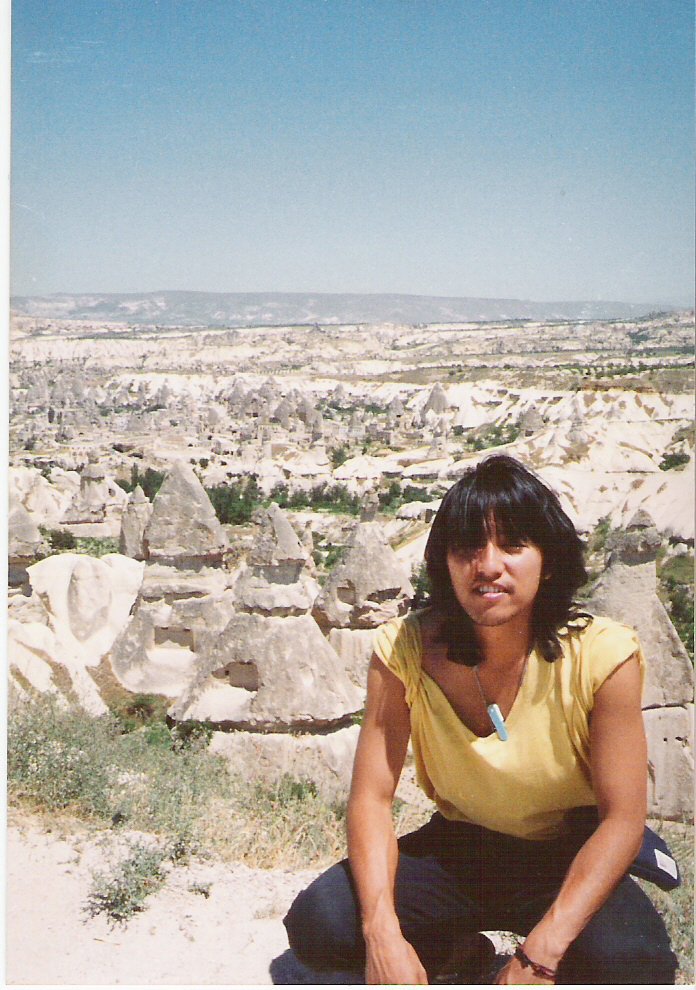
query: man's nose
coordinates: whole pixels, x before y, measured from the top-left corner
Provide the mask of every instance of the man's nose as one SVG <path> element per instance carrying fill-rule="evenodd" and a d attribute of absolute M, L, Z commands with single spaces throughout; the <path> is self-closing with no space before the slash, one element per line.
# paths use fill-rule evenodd
<path fill-rule="evenodd" d="M 485 575 L 500 574 L 502 570 L 502 557 L 500 549 L 490 540 L 486 545 L 480 549 L 476 557 L 479 572 Z"/>

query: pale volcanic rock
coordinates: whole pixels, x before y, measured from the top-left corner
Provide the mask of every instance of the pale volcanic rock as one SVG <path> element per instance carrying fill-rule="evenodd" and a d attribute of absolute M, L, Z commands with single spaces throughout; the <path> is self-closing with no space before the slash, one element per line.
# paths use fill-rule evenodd
<path fill-rule="evenodd" d="M 130 691 L 160 694 L 175 699 L 187 688 L 194 673 L 197 647 L 207 634 L 214 635 L 221 631 L 234 613 L 234 604 L 229 592 L 218 597 L 182 600 L 169 604 L 162 600 L 151 602 L 140 600 L 130 621 L 114 643 L 109 656 L 111 667 L 118 681 Z"/>
<path fill-rule="evenodd" d="M 686 707 L 693 701 L 693 670 L 684 646 L 656 592 L 656 553 L 661 541 L 647 513 L 640 512 L 625 532 L 614 537 L 614 545 L 607 569 L 594 585 L 586 605 L 592 613 L 608 616 L 636 630 L 646 657 L 647 669 L 643 706 L 650 713 L 646 720 L 650 774 L 653 803 L 649 811 L 669 817 L 687 818 L 693 814 L 693 754 L 690 736 L 684 731 Z M 674 739 L 682 739 L 682 744 L 675 748 Z M 687 790 L 682 786 L 687 779 L 691 781 Z"/>
<path fill-rule="evenodd" d="M 144 542 L 148 559 L 175 562 L 192 560 L 213 562 L 220 561 L 227 546 L 227 539 L 206 492 L 190 466 L 178 460 L 173 466 L 154 499 L 151 516 L 144 533 Z"/>
<path fill-rule="evenodd" d="M 692 703 L 682 707 L 663 707 L 646 710 L 643 714 L 649 749 L 648 805 L 650 814 L 656 814 L 668 820 L 685 821 L 693 820 L 694 758 L 693 754 L 694 730 L 694 707 Z"/>
<path fill-rule="evenodd" d="M 435 500 L 431 502 L 415 501 L 405 503 L 399 507 L 396 513 L 396 519 L 414 520 L 421 519 L 426 522 L 430 522 L 439 507 L 441 500 Z"/>
<path fill-rule="evenodd" d="M 80 704 L 93 714 L 104 713 L 106 707 L 100 697 L 95 682 L 86 670 L 97 666 L 126 622 L 140 586 L 143 565 L 114 553 L 98 559 L 79 554 L 65 553 L 45 558 L 27 569 L 36 605 L 33 613 L 38 614 L 39 604 L 43 608 L 46 625 L 33 621 L 14 624 L 9 649 L 10 666 L 15 668 L 38 689 L 47 678 L 65 690 L 65 680 L 55 681 L 51 673 L 60 667 L 67 674 L 70 687 Z"/>
<path fill-rule="evenodd" d="M 521 431 L 526 435 L 530 435 L 544 430 L 546 425 L 544 420 L 538 410 L 535 404 L 532 403 L 522 414 L 519 419 L 519 426 Z"/>
<path fill-rule="evenodd" d="M 289 450 L 279 456 L 278 463 L 282 470 L 292 477 L 313 479 L 315 483 L 330 482 L 332 475 L 332 466 L 324 447 L 314 446 L 307 450 Z"/>
<path fill-rule="evenodd" d="M 50 487 L 53 492 L 58 492 L 67 499 L 72 499 L 79 490 L 80 484 L 80 475 L 78 471 L 74 470 L 66 470 L 58 466 L 53 466 L 50 471 L 49 478 Z"/>
<path fill-rule="evenodd" d="M 359 724 L 341 727 L 327 734 L 307 734 L 295 737 L 283 732 L 263 733 L 239 730 L 231 733 L 216 731 L 211 737 L 209 752 L 223 756 L 228 761 L 231 771 L 247 776 L 253 766 L 255 779 L 271 782 L 286 774 L 295 779 L 310 779 L 319 786 L 324 797 L 339 796 L 344 797 L 350 785 L 357 741 L 360 730 Z"/>
<path fill-rule="evenodd" d="M 222 633 L 206 641 L 197 658 L 195 676 L 188 688 L 169 712 L 175 720 L 195 719 L 210 722 L 226 729 L 238 728 L 264 732 L 337 726 L 362 707 L 362 695 L 343 671 L 338 657 L 310 615 L 270 618 L 245 613 L 235 614 Z"/>
<path fill-rule="evenodd" d="M 43 602 L 50 616 L 51 626 L 80 643 L 85 652 L 85 663 L 94 666 L 110 647 L 117 633 L 127 620 L 141 585 L 144 565 L 118 554 L 108 554 L 98 559 L 74 552 L 51 556 L 31 566 L 27 571 L 33 591 Z"/>
<path fill-rule="evenodd" d="M 152 513 L 152 505 L 145 495 L 141 486 L 137 485 L 130 496 L 122 516 L 119 538 L 119 548 L 121 553 L 138 560 L 144 560 L 146 556 L 144 541 L 144 534 Z"/>
<path fill-rule="evenodd" d="M 452 426 L 461 426 L 466 429 L 479 427 L 489 422 L 493 422 L 500 413 L 499 404 L 495 401 L 491 402 L 489 393 L 481 387 L 473 386 L 454 386 L 449 389 L 450 400 L 456 405 L 452 421 Z"/>
<path fill-rule="evenodd" d="M 375 523 L 362 523 L 355 529 L 352 543 L 344 560 L 334 567 L 314 605 L 313 614 L 322 629 L 339 628 L 373 628 L 390 619 L 405 612 L 413 590 L 408 574 L 392 549 L 386 542 L 381 527 Z"/>
<path fill-rule="evenodd" d="M 53 475 L 57 470 L 52 471 L 51 480 L 46 479 L 36 468 L 22 467 L 9 467 L 8 472 L 8 489 L 10 496 L 14 495 L 22 504 L 37 525 L 44 525 L 48 528 L 56 528 L 68 506 L 79 490 L 79 475 L 75 472 L 63 472 L 59 483 L 53 483 Z"/>
<path fill-rule="evenodd" d="M 646 478 L 637 486 L 630 491 L 621 507 L 614 511 L 611 518 L 615 525 L 621 524 L 630 519 L 638 508 L 644 509 L 656 520 L 660 520 L 660 531 L 669 537 L 693 543 L 694 539 L 694 498 L 695 494 L 694 461 L 693 456 L 683 469 L 666 471 Z"/>
<path fill-rule="evenodd" d="M 221 595 L 233 579 L 233 575 L 217 566 L 202 566 L 195 570 L 189 570 L 170 564 L 146 562 L 140 594 L 142 600 L 153 601 L 164 600 L 170 602 L 178 599 L 201 598 L 212 595 Z"/>
<path fill-rule="evenodd" d="M 273 457 L 264 455 L 259 457 L 254 463 L 253 469 L 250 473 L 257 476 L 259 486 L 264 493 L 268 495 L 276 485 L 284 483 L 288 478 L 282 467 Z"/>
<path fill-rule="evenodd" d="M 14 493 L 10 491 L 8 510 L 8 556 L 11 562 L 23 561 L 28 563 L 41 551 L 47 549 L 38 527 L 27 510 Z"/>
<path fill-rule="evenodd" d="M 311 610 L 315 599 L 320 590 L 320 586 L 309 574 L 303 575 L 296 581 L 289 584 L 269 581 L 264 577 L 246 569 L 240 576 L 233 587 L 237 608 L 241 611 L 268 616 L 286 616 L 306 614 Z"/>
<path fill-rule="evenodd" d="M 432 388 L 424 404 L 422 411 L 422 418 L 424 422 L 428 413 L 434 413 L 438 416 L 448 411 L 450 404 L 446 391 L 440 383 L 436 383 Z"/>
<path fill-rule="evenodd" d="M 276 503 L 271 503 L 267 510 L 259 509 L 251 520 L 258 524 L 257 536 L 247 555 L 245 564 L 234 586 L 234 592 L 239 610 L 270 616 L 300 615 L 309 612 L 320 589 L 319 585 L 311 575 L 309 565 L 311 559 L 307 549 L 301 542 L 285 514 Z"/>
<path fill-rule="evenodd" d="M 687 653 L 669 617 L 656 592 L 657 581 L 655 559 L 661 541 L 654 527 L 639 526 L 631 527 L 615 539 L 617 544 L 611 554 L 607 568 L 592 588 L 586 605 L 593 612 L 613 618 L 624 623 L 637 631 L 648 662 L 648 672 L 643 703 L 645 708 L 671 704 L 685 704 L 693 698 L 692 670 Z"/>
<path fill-rule="evenodd" d="M 160 601 L 148 602 L 141 600 L 129 622 L 115 641 L 109 655 L 111 667 L 119 682 L 132 691 L 144 691 L 166 694 L 175 694 L 179 689 L 179 682 L 174 690 L 166 690 L 164 685 L 159 683 L 159 671 L 151 672 L 149 656 L 155 645 L 155 630 L 158 626 L 168 624 L 171 606 Z M 171 687 L 167 681 L 166 688 Z"/>
<path fill-rule="evenodd" d="M 405 482 L 415 482 L 420 483 L 448 477 L 455 459 L 450 456 L 442 456 L 442 452 L 436 449 L 431 452 L 433 456 L 427 460 L 412 464 L 404 468 L 402 476 Z"/>
<path fill-rule="evenodd" d="M 64 513 L 61 522 L 65 524 L 100 523 L 115 519 L 120 523 L 120 517 L 128 498 L 124 490 L 113 481 L 98 464 L 93 462 L 87 465 L 80 477 L 80 489 Z"/>
<path fill-rule="evenodd" d="M 60 648 L 55 633 L 41 622 L 29 621 L 20 621 L 10 616 L 7 629 L 8 667 L 9 686 L 12 690 L 8 696 L 8 704 L 14 699 L 26 697 L 26 685 L 39 692 L 60 695 L 58 684 L 54 677 L 59 662 L 56 658 L 60 655 Z"/>
<path fill-rule="evenodd" d="M 333 472 L 333 477 L 338 481 L 345 483 L 350 490 L 361 493 L 367 488 L 371 487 L 373 483 L 379 480 L 382 474 L 382 466 L 377 458 L 367 455 L 358 455 L 348 459 Z"/>
<path fill-rule="evenodd" d="M 272 502 L 266 510 L 257 511 L 252 519 L 259 527 L 256 539 L 247 556 L 247 565 L 272 580 L 281 583 L 291 583 L 297 580 L 302 570 L 307 564 L 308 554 L 286 515 L 276 503 Z"/>
<path fill-rule="evenodd" d="M 657 430 L 648 430 L 649 436 L 645 436 L 646 430 L 644 424 L 640 424 L 627 435 L 625 424 L 596 425 L 580 427 L 577 419 L 554 425 L 532 436 L 518 441 L 510 446 L 511 451 L 534 463 L 548 465 L 552 464 L 564 466 L 579 460 L 585 469 L 604 474 L 653 473 L 659 469 L 653 452 L 660 447 L 661 439 L 670 432 L 661 427 Z"/>
<path fill-rule="evenodd" d="M 562 468 L 555 465 L 544 465 L 536 469 L 542 480 L 558 494 L 563 508 L 580 531 L 585 533 L 591 531 L 600 519 L 608 515 L 615 504 L 616 493 L 601 475 L 597 475 L 577 464 L 569 464 Z M 534 470 L 535 466 L 523 458 L 519 458 Z M 625 487 L 629 487 L 631 479 L 627 479 Z"/>
<path fill-rule="evenodd" d="M 372 652 L 374 633 L 373 629 L 356 629 L 334 628 L 329 631 L 327 639 L 339 657 L 343 668 L 347 673 L 351 681 L 362 691 L 366 690 L 368 668 Z"/>
<path fill-rule="evenodd" d="M 21 623 L 37 623 L 45 626 L 49 625 L 49 612 L 41 599 L 37 595 L 32 594 L 27 580 L 27 594 L 17 593 L 9 595 L 8 608 L 8 618 Z"/>

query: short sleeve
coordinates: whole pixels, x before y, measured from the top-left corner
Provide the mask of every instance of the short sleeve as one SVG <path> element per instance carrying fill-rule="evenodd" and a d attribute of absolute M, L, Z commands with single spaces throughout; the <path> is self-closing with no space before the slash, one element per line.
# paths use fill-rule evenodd
<path fill-rule="evenodd" d="M 590 764 L 589 739 L 589 721 L 596 693 L 611 673 L 632 656 L 636 655 L 640 664 L 641 684 L 645 678 L 645 658 L 637 635 L 633 629 L 605 617 L 593 617 L 589 624 L 570 635 L 560 670 L 563 704 L 572 741 L 588 773 Z"/>
<path fill-rule="evenodd" d="M 595 694 L 609 676 L 620 666 L 633 655 L 637 656 L 640 666 L 642 683 L 645 676 L 645 660 L 637 634 L 633 629 L 609 619 L 596 617 L 589 628 L 582 648 L 580 670 L 582 681 L 582 693 L 589 713 L 593 706 Z"/>
<path fill-rule="evenodd" d="M 373 650 L 376 656 L 401 680 L 405 687 L 407 704 L 411 708 L 420 679 L 421 653 L 419 624 L 415 616 L 392 619 L 378 628 L 373 636 Z"/>

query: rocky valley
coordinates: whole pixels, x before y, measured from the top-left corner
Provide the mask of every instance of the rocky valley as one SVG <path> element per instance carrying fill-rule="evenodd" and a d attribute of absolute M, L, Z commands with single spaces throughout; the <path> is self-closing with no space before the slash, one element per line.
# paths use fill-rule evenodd
<path fill-rule="evenodd" d="M 162 696 L 173 720 L 199 720 L 215 727 L 214 746 L 239 765 L 253 757 L 270 770 L 294 767 L 344 788 L 350 769 L 373 629 L 423 592 L 422 554 L 429 523 L 443 493 L 465 468 L 494 449 L 510 451 L 554 486 L 588 544 L 593 596 L 610 585 L 621 558 L 621 533 L 638 531 L 646 547 L 625 565 L 641 577 L 631 601 L 606 591 L 602 607 L 645 627 L 657 665 L 645 717 L 673 720 L 669 736 L 687 740 L 691 664 L 671 620 L 683 627 L 693 593 L 693 312 L 679 312 L 608 321 L 535 321 L 527 319 L 471 323 L 201 327 L 97 323 L 70 318 L 14 314 L 11 345 L 10 566 L 10 668 L 13 690 L 66 690 L 95 713 L 108 707 L 110 683 L 128 692 Z M 682 787 L 690 766 L 690 742 L 677 748 L 655 742 L 653 806 L 680 818 L 686 808 Z"/>
<path fill-rule="evenodd" d="M 693 819 L 693 555 L 694 551 L 693 312 L 663 313 L 612 319 L 517 319 L 427 324 L 314 322 L 280 326 L 126 322 L 86 319 L 84 310 L 28 312 L 26 306 L 13 315 L 10 376 L 9 557 L 9 696 L 11 709 L 35 695 L 73 703 L 90 714 L 159 712 L 168 725 L 143 732 L 206 731 L 207 749 L 239 778 L 277 788 L 279 780 L 340 801 L 346 794 L 364 700 L 366 671 L 375 627 L 422 601 L 427 590 L 421 561 L 431 519 L 443 494 L 466 467 L 495 450 L 513 453 L 556 489 L 587 544 L 586 608 L 636 627 L 649 663 L 643 705 L 649 745 L 650 815 L 677 823 Z M 47 847 L 32 825 L 12 825 L 15 866 L 9 881 L 13 904 L 25 903 L 24 876 L 49 877 L 49 895 L 25 908 L 30 930 L 46 928 L 49 948 L 45 960 L 26 948 L 24 933 L 13 926 L 11 966 L 20 982 L 80 981 L 87 972 L 133 979 L 130 950 L 141 938 L 155 948 L 153 981 L 165 973 L 172 938 L 186 964 L 172 979 L 235 983 L 213 966 L 204 931 L 220 931 L 228 894 L 243 906 L 233 947 L 241 982 L 318 982 L 317 974 L 299 970 L 285 946 L 280 917 L 306 874 L 220 863 L 190 867 L 157 898 L 151 916 L 114 941 L 95 918 L 66 957 L 54 902 L 69 903 L 69 925 L 88 889 L 87 864 L 102 857 L 97 840 L 58 840 Z M 407 814 L 428 814 L 409 759 L 396 794 Z M 143 774 L 121 770 L 111 785 L 116 800 L 138 803 Z M 184 898 L 189 911 L 172 936 L 172 898 Z M 328 974 L 330 983 L 355 982 L 356 974 Z M 190 892 L 208 890 L 215 883 L 211 905 Z M 117 825 L 103 836 L 121 850 Z M 63 867 L 63 855 L 75 856 L 78 869 Z M 505 935 L 498 935 L 499 954 L 510 950 Z"/>

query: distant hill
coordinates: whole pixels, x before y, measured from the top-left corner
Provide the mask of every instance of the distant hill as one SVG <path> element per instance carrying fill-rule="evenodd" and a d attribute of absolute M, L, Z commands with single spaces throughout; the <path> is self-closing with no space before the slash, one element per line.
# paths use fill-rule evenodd
<path fill-rule="evenodd" d="M 189 291 L 161 291 L 136 294 L 62 294 L 11 298 L 11 311 L 24 316 L 171 326 L 234 326 L 377 323 L 419 324 L 526 319 L 537 320 L 622 319 L 639 317 L 657 309 L 671 309 L 676 307 L 652 304 L 641 305 L 616 302 L 537 302 L 520 300 L 385 294 L 235 293 L 214 293 Z"/>

